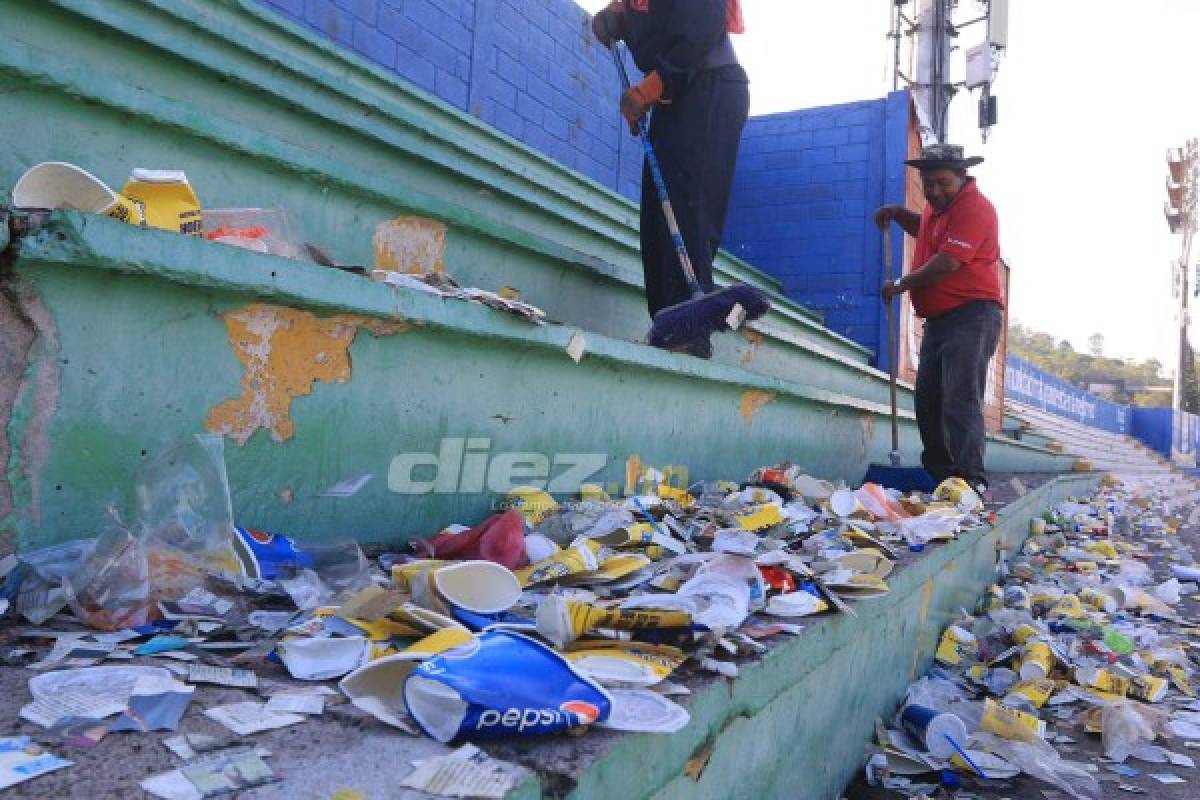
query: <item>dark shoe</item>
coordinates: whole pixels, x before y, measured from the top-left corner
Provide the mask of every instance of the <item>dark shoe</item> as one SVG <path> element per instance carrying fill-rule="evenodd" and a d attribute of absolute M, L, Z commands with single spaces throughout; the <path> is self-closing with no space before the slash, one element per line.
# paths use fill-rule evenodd
<path fill-rule="evenodd" d="M 708 360 L 712 358 L 713 350 L 710 338 L 706 337 L 672 348 L 670 348 L 670 352 L 690 355 L 697 358 Z"/>

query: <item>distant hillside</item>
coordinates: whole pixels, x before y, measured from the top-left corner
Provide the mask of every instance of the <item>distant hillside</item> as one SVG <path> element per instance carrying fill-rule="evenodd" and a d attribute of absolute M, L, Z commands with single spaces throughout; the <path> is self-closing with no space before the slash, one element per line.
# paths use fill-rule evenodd
<path fill-rule="evenodd" d="M 1089 338 L 1092 353 L 1078 353 L 1067 340 L 1056 340 L 1052 335 L 1029 328 L 1019 323 L 1013 323 L 1009 329 L 1008 351 L 1022 358 L 1047 372 L 1083 389 L 1087 389 L 1091 384 L 1109 384 L 1115 386 L 1115 391 L 1107 396 L 1115 402 L 1132 403 L 1143 406 L 1169 406 L 1171 402 L 1170 392 L 1146 392 L 1143 387 L 1170 387 L 1170 381 L 1161 377 L 1162 365 L 1157 359 L 1148 359 L 1140 362 L 1103 356 L 1103 335 L 1096 334 Z M 1193 400 L 1200 400 L 1193 371 L 1191 383 Z"/>

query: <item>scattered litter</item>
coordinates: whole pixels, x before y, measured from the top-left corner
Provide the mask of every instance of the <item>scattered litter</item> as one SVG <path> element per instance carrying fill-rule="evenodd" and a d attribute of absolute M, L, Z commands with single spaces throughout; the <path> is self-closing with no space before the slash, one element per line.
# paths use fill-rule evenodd
<path fill-rule="evenodd" d="M 193 683 L 203 683 L 214 684 L 232 687 L 255 689 L 258 685 L 258 678 L 254 672 L 243 669 L 213 666 L 201 664 L 188 664 L 187 679 Z"/>
<path fill-rule="evenodd" d="M 274 713 L 287 714 L 321 715 L 324 710 L 325 698 L 320 694 L 279 693 L 271 696 L 268 700 L 265 707 L 266 711 Z"/>
<path fill-rule="evenodd" d="M 184 767 L 146 779 L 139 785 L 148 793 L 164 800 L 200 800 L 265 785 L 278 781 L 278 777 L 264 759 L 265 750 L 250 748 L 230 748 L 202 756 Z"/>
<path fill-rule="evenodd" d="M 1077 725 L 1103 747 L 1106 781 L 1134 778 L 1143 774 L 1126 759 L 1194 768 L 1194 759 L 1154 743 L 1165 735 L 1200 739 L 1200 714 L 1190 708 L 1195 671 L 1178 608 L 1187 592 L 1187 573 L 1164 579 L 1151 557 L 1159 550 L 1179 550 L 1190 563 L 1192 555 L 1175 540 L 1156 538 L 1169 528 L 1149 510 L 1164 502 L 1161 490 L 1125 485 L 1107 478 L 1095 495 L 1059 503 L 1031 521 L 1031 535 L 1018 553 L 999 562 L 998 579 L 971 615 L 965 611 L 941 633 L 934 669 L 911 687 L 894 723 L 908 735 L 888 742 L 909 758 L 937 764 L 944 760 L 959 770 L 991 775 L 983 761 L 995 757 L 1073 797 L 1099 800 L 1096 763 L 1081 764 L 1065 760 L 1059 752 L 1079 752 L 1077 737 L 1060 732 Z M 942 486 L 937 493 L 961 512 L 977 505 L 968 488 Z M 836 499 L 842 514 L 862 506 L 862 497 Z M 1149 773 L 1159 782 L 1186 782 L 1172 773 Z M 1122 792 L 1145 793 L 1131 784 L 1120 784 Z M 878 783 L 882 780 L 877 768 L 867 775 Z M 960 740 L 972 749 L 959 751 Z"/>
<path fill-rule="evenodd" d="M 1186 783 L 1186 780 L 1172 773 L 1150 773 L 1149 776 L 1160 783 L 1165 784 L 1177 784 Z"/>
<path fill-rule="evenodd" d="M 45 728 L 50 728 L 65 718 L 72 717 L 93 720 L 99 720 L 125 711 L 126 704 L 108 695 L 76 691 L 64 691 L 36 698 L 32 703 L 23 706 L 19 714 L 21 718 Z"/>
<path fill-rule="evenodd" d="M 204 714 L 211 719 L 225 726 L 240 737 L 267 730 L 276 729 L 303 722 L 305 718 L 296 714 L 275 712 L 267 710 L 266 703 L 248 701 L 218 706 L 205 710 Z"/>
<path fill-rule="evenodd" d="M 109 731 L 139 731 L 176 730 L 192 698 L 195 688 L 170 678 L 164 679 L 143 677 L 135 684 L 126 709 L 109 727 Z"/>
<path fill-rule="evenodd" d="M 402 782 L 401 786 L 440 796 L 455 798 L 482 798 L 486 800 L 501 800 L 514 788 L 522 775 L 522 771 L 514 765 L 490 757 L 473 745 L 467 744 L 447 755 L 412 762 L 415 768 Z"/>
<path fill-rule="evenodd" d="M 43 750 L 26 736 L 0 738 L 0 789 L 5 789 L 33 778 L 65 767 L 72 766 L 73 762 L 65 760 Z"/>
<path fill-rule="evenodd" d="M 599 723 L 603 727 L 616 730 L 636 732 L 671 734 L 682 730 L 691 719 L 687 710 L 660 694 L 646 689 L 610 689 L 611 711 L 607 718 Z"/>
<path fill-rule="evenodd" d="M 200 754 L 224 747 L 229 745 L 228 739 L 223 739 L 205 734 L 192 733 L 167 738 L 161 741 L 170 751 L 183 760 L 190 761 Z"/>

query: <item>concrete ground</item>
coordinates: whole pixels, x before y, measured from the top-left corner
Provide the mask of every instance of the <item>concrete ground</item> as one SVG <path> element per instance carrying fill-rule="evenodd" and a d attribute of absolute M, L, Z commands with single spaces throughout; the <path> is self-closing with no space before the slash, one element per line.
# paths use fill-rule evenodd
<path fill-rule="evenodd" d="M 0 736 L 28 735 L 55 753 L 74 762 L 74 766 L 30 780 L 6 791 L 5 798 L 128 798 L 145 796 L 138 784 L 147 777 L 182 766 L 180 760 L 160 742 L 181 732 L 218 735 L 266 748 L 273 754 L 266 760 L 282 778 L 282 782 L 236 794 L 241 798 L 286 798 L 297 800 L 356 800 L 360 798 L 415 798 L 427 796 L 398 786 L 411 769 L 410 760 L 451 752 L 429 739 L 412 737 L 374 720 L 348 704 L 330 705 L 323 715 L 298 725 L 238 739 L 201 713 L 203 709 L 231 702 L 263 699 L 253 691 L 204 685 L 198 687 L 178 732 L 109 734 L 94 750 L 69 748 L 52 734 L 17 717 L 20 707 L 30 701 L 27 683 L 34 673 L 26 668 L 4 666 L 0 668 Z M 486 745 L 488 753 L 536 771 L 542 784 L 552 796 L 564 796 L 574 786 L 575 778 L 619 740 L 620 734 L 596 729 L 582 735 L 533 740 L 512 740 Z M 280 684 L 294 683 L 281 666 L 266 664 L 257 667 L 262 692 Z M 1195 797 L 1197 782 L 1183 787 L 1153 786 L 1151 797 L 1172 798 Z M 0 652 L 7 653 L 16 645 L 15 630 L 21 627 L 9 619 L 0 628 Z M 1016 495 L 1007 476 L 996 476 L 993 485 L 997 503 L 1010 502 Z M 716 680 L 710 675 L 686 674 L 672 679 L 694 688 Z M 1041 797 L 1032 784 L 989 797 Z M 1021 478 L 1030 489 L 1047 479 L 1046 475 L 1026 475 Z M 874 797 L 852 787 L 849 797 Z M 1110 796 L 1116 797 L 1115 784 L 1104 784 Z M 918 557 L 905 552 L 900 566 Z M 1183 535 L 1196 538 L 1198 530 L 1191 528 Z M 163 663 L 154 659 L 137 659 L 143 663 Z M 1149 779 L 1133 780 L 1140 785 L 1150 785 Z M 1080 734 L 1081 747 L 1090 746 Z M 1190 605 L 1188 612 L 1195 615 L 1198 609 Z M 1179 775 L 1191 772 L 1173 768 Z"/>

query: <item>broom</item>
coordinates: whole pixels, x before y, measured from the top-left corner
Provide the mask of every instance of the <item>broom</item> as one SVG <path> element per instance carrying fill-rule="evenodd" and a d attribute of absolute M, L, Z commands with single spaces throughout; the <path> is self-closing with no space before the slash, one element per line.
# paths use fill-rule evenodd
<path fill-rule="evenodd" d="M 863 483 L 873 483 L 903 492 L 912 491 L 932 492 L 936 487 L 936 483 L 926 470 L 920 467 L 903 468 L 899 445 L 897 388 L 898 354 L 897 334 L 894 322 L 896 298 L 887 300 L 886 314 L 889 367 L 891 446 L 888 465 L 870 464 Z M 883 232 L 883 271 L 890 282 L 894 276 L 890 231 L 885 228 Z"/>
<path fill-rule="evenodd" d="M 642 117 L 637 120 L 638 135 L 643 145 L 645 157 L 690 294 L 689 299 L 661 310 L 654 315 L 647 341 L 651 346 L 667 349 L 674 349 L 706 338 L 729 327 L 728 319 L 737 307 L 741 308 L 746 320 L 759 319 L 770 309 L 770 302 L 765 293 L 753 287 L 739 284 L 706 294 L 698 282 L 674 213 L 654 148 L 651 143 L 646 118 Z M 615 42 L 611 50 L 624 90 L 628 91 L 631 86 L 625 65 Z"/>

